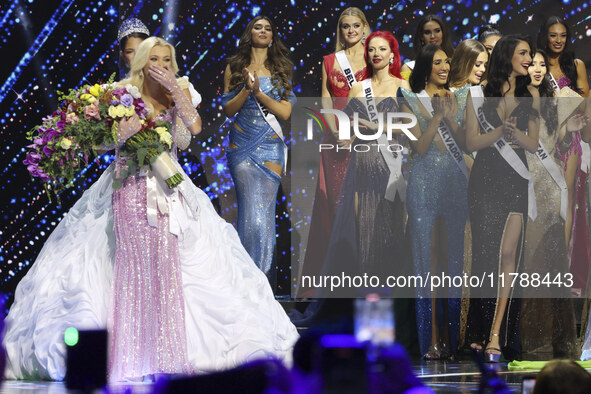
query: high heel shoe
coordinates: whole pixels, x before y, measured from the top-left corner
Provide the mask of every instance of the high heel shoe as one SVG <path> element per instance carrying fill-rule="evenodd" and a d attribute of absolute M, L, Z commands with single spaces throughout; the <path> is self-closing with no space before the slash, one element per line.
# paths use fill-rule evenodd
<path fill-rule="evenodd" d="M 427 352 L 423 357 L 426 360 L 440 360 L 442 357 L 441 345 L 439 344 L 432 344 L 429 348 Z"/>
<path fill-rule="evenodd" d="M 489 347 L 490 343 L 493 340 L 490 337 L 486 348 L 484 352 L 485 360 L 487 362 L 493 363 L 497 363 L 501 361 L 500 360 L 502 353 L 500 348 L 493 347 Z M 499 334 L 492 333 L 492 337 L 499 337 Z"/>

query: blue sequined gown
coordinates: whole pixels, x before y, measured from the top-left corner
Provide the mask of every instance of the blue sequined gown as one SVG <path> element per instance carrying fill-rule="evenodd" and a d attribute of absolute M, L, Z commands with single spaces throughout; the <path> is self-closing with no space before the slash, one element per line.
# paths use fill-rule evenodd
<path fill-rule="evenodd" d="M 227 156 L 230 172 L 236 189 L 238 208 L 237 230 L 241 241 L 247 251 L 256 264 L 265 274 L 269 275 L 274 259 L 276 241 L 275 230 L 275 214 L 276 196 L 282 177 L 267 167 L 264 162 L 270 162 L 279 165 L 282 169 L 287 158 L 284 155 L 284 145 L 281 139 L 276 137 L 276 133 L 263 117 L 252 94 L 251 93 L 235 117 L 230 130 L 230 143 L 237 147 L 227 149 Z M 259 77 L 260 90 L 275 100 L 280 101 L 280 97 L 273 88 L 270 77 Z M 223 95 L 222 100 L 224 106 L 241 91 L 238 89 Z M 292 94 L 288 99 L 293 105 L 295 98 Z"/>
<path fill-rule="evenodd" d="M 448 259 L 447 263 L 439 264 L 438 271 L 450 276 L 461 275 L 463 270 L 464 250 L 464 233 L 467 217 L 467 179 L 447 150 L 441 153 L 434 138 L 427 152 L 424 156 L 415 153 L 410 167 L 407 192 L 407 206 L 411 245 L 415 274 L 425 277 L 431 270 L 431 245 L 433 225 L 437 217 L 443 217 L 446 223 Z M 449 298 L 438 300 L 438 325 L 441 329 L 443 324 L 448 324 L 451 350 L 455 355 L 457 347 L 460 324 L 460 307 L 461 289 L 454 293 L 447 293 Z M 432 308 L 429 288 L 424 293 L 417 289 L 416 310 L 420 349 L 422 354 L 426 354 L 431 344 L 432 326 L 431 316 Z M 421 113 L 419 101 L 416 94 L 402 88 L 399 93 L 406 99 L 406 103 L 416 116 L 422 131 L 426 130 L 432 119 Z M 468 88 L 462 88 L 455 92 L 458 102 L 457 124 L 462 125 Z M 441 313 L 446 305 L 449 317 L 445 323 Z"/>

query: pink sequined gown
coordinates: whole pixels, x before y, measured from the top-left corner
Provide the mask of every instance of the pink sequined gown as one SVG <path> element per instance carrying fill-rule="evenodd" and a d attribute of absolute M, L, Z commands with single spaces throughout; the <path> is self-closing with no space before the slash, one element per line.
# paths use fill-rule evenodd
<path fill-rule="evenodd" d="M 571 263 L 571 271 L 573 274 L 574 284 L 573 288 L 577 288 L 582 289 L 582 294 L 585 294 L 590 263 L 589 228 L 587 219 L 586 196 L 586 184 L 589 174 L 581 170 L 582 156 L 582 145 L 583 143 L 580 132 L 574 132 L 572 142 L 569 151 L 565 153 L 557 150 L 559 156 L 564 165 L 565 172 L 566 170 L 566 164 L 571 154 L 577 153 L 579 158 L 577 165 L 575 191 L 575 209 L 572 228 L 571 239 L 571 243 L 569 246 L 569 256 Z M 570 79 L 565 75 L 556 82 L 560 88 L 570 85 Z"/>
<path fill-rule="evenodd" d="M 65 375 L 64 329 L 71 326 L 81 329 L 110 328 L 109 380 L 114 381 L 159 373 L 196 373 L 223 370 L 261 357 L 276 356 L 290 363 L 292 347 L 299 336 L 280 304 L 276 302 L 267 278 L 256 266 L 243 247 L 233 226 L 218 216 L 206 194 L 192 183 L 179 165 L 174 163 L 184 179 L 174 193 L 165 193 L 165 205 L 156 207 L 156 225 L 150 226 L 147 219 L 147 196 L 153 196 L 154 179 L 149 171 L 143 176 L 137 174 L 127 179 L 121 189 L 112 191 L 114 165 L 110 166 L 72 208 L 49 237 L 33 266 L 17 287 L 14 302 L 6 319 L 5 345 L 8 363 L 5 376 L 12 379 L 63 379 Z"/>
<path fill-rule="evenodd" d="M 349 161 L 350 153 L 345 150 L 338 151 L 334 150 L 322 150 L 320 158 L 317 187 L 316 189 L 313 210 L 302 275 L 317 275 L 321 273 L 323 263 L 326 255 L 332 229 L 332 224 L 335 216 L 339 194 Z M 324 65 L 328 80 L 327 83 L 329 92 L 333 98 L 333 108 L 341 110 L 346 106 L 349 89 L 345 75 L 335 67 L 336 55 L 332 53 L 324 57 Z M 326 130 L 322 143 L 326 144 L 337 145 L 337 141 L 330 131 Z M 361 69 L 355 74 L 355 78 L 359 81 L 363 78 L 365 69 Z M 307 296 L 309 292 L 303 289 L 299 296 Z"/>

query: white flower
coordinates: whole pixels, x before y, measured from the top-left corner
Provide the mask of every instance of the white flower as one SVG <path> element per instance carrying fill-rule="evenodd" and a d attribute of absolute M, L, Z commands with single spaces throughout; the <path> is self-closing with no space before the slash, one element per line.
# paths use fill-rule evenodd
<path fill-rule="evenodd" d="M 138 88 L 137 87 L 130 84 L 126 84 L 125 87 L 126 90 L 136 99 L 142 98 L 141 97 L 141 93 L 140 93 Z"/>

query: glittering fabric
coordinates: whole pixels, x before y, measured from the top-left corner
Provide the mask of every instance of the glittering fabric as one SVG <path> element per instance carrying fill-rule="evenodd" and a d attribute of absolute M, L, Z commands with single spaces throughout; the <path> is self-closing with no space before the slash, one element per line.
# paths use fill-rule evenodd
<path fill-rule="evenodd" d="M 404 226 L 404 205 L 397 194 L 394 202 L 384 199 L 389 176 L 389 170 L 380 152 L 376 149 L 372 149 L 367 152 L 357 152 L 353 151 L 342 187 L 340 199 L 322 274 L 339 274 L 343 272 L 354 274 L 382 275 L 392 272 L 392 265 L 400 264 L 403 248 Z M 347 113 L 358 112 L 360 118 L 369 119 L 364 105 L 359 99 L 353 99 L 345 109 Z M 377 104 L 377 112 L 397 111 L 398 107 L 395 98 L 386 98 Z"/>
<path fill-rule="evenodd" d="M 311 222 L 302 275 L 318 275 L 321 271 L 323 262 L 325 258 L 333 222 L 336 214 L 337 204 L 342 182 L 346 173 L 350 153 L 346 150 L 321 150 L 317 185 L 315 195 Z M 327 83 L 329 92 L 333 98 L 333 108 L 341 110 L 345 107 L 349 90 L 347 82 L 343 73 L 335 68 L 335 54 L 333 53 L 324 57 L 324 65 L 328 79 Z M 337 141 L 330 131 L 326 130 L 322 143 L 337 146 Z M 359 80 L 363 78 L 364 70 L 360 70 L 354 76 Z M 304 290 L 301 295 L 306 297 L 307 293 Z"/>
<path fill-rule="evenodd" d="M 536 155 L 526 152 L 528 166 L 533 180 L 537 205 L 537 216 L 535 222 L 528 218 L 524 249 L 524 272 L 530 274 L 537 273 L 543 275 L 550 273 L 553 277 L 558 273 L 564 274 L 569 271 L 567 251 L 564 239 L 564 221 L 560 216 L 560 203 L 561 195 L 559 187 Z M 523 298 L 520 322 L 522 351 L 527 359 L 538 357 L 547 359 L 555 357 L 570 358 L 576 355 L 576 345 L 575 318 L 572 300 L 568 298 L 543 299 L 539 298 Z M 540 122 L 540 140 L 558 167 L 562 167 L 556 148 L 558 132 L 549 132 L 543 117 Z M 569 293 L 562 296 L 568 297 Z"/>
<path fill-rule="evenodd" d="M 472 275 L 482 276 L 483 272 L 487 274 L 500 272 L 500 251 L 506 223 L 510 214 L 520 214 L 522 219 L 527 218 L 527 193 L 528 181 L 523 178 L 509 165 L 494 147 L 486 147 L 478 152 L 472 170 L 468 187 L 468 203 L 472 234 Z M 490 338 L 497 302 L 497 298 L 477 298 L 471 297 L 466 332 L 466 343 L 484 343 Z M 519 327 L 520 298 L 510 297 L 503 317 L 500 335 L 501 350 L 506 358 L 512 360 L 520 356 Z M 510 116 L 517 116 L 517 127 L 526 132 L 529 116 L 518 106 Z M 523 235 L 518 243 L 516 257 L 516 272 L 521 269 Z M 496 127 L 502 123 L 494 111 L 495 116 L 487 120 Z M 520 148 L 514 150 L 527 166 L 524 150 Z M 526 232 L 524 222 L 522 235 Z"/>
<path fill-rule="evenodd" d="M 123 187 L 113 193 L 114 225 L 117 245 L 115 261 L 112 302 L 112 326 L 109 359 L 110 379 L 135 378 L 156 373 L 189 373 L 193 371 L 192 366 L 188 363 L 184 315 L 184 307 L 177 237 L 169 232 L 168 217 L 158 212 L 158 227 L 152 227 L 147 223 L 146 202 L 146 179 L 136 174 L 124 181 Z"/>
<path fill-rule="evenodd" d="M 184 179 L 177 188 L 178 194 L 167 197 L 168 215 L 157 214 L 157 227 L 150 227 L 146 222 L 146 179 L 134 175 L 115 193 L 112 188 L 115 169 L 114 162 L 81 197 L 53 231 L 32 267 L 17 286 L 14 302 L 6 319 L 6 330 L 3 342 L 8 358 L 6 376 L 15 379 L 64 379 L 66 372 L 64 330 L 71 326 L 81 329 L 111 329 L 110 381 L 160 372 L 213 372 L 228 369 L 262 357 L 279 357 L 289 364 L 293 345 L 298 337 L 297 331 L 274 296 L 267 278 L 256 266 L 242 245 L 234 227 L 219 217 L 207 195 L 193 184 L 177 162 L 172 162 Z M 167 232 L 169 222 L 176 222 L 179 236 Z M 170 119 L 172 111 L 168 111 L 165 118 Z"/>
<path fill-rule="evenodd" d="M 123 187 L 113 192 L 113 208 L 116 249 L 111 310 L 111 327 L 109 359 L 109 372 L 111 381 L 126 378 L 137 378 L 156 373 L 190 373 L 194 370 L 188 361 L 184 318 L 185 314 L 177 237 L 169 232 L 169 216 L 158 212 L 158 227 L 149 226 L 147 218 L 146 177 L 136 174 L 124 181 Z M 171 121 L 173 110 L 159 115 L 155 119 Z"/>
<path fill-rule="evenodd" d="M 259 268 L 268 275 L 274 260 L 276 238 L 275 233 L 275 207 L 276 197 L 281 177 L 265 165 L 265 162 L 273 163 L 283 168 L 285 161 L 283 143 L 280 138 L 273 138 L 277 135 L 263 117 L 252 94 L 247 99 L 238 113 L 230 130 L 230 143 L 237 147 L 226 149 L 230 172 L 236 188 L 238 210 L 237 229 L 242 243 Z M 259 77 L 261 91 L 278 101 L 282 99 L 274 91 L 271 81 L 271 77 Z M 236 96 L 238 90 L 222 95 L 223 105 Z M 290 95 L 289 99 L 292 103 L 296 98 Z"/>
<path fill-rule="evenodd" d="M 569 248 L 570 267 L 573 274 L 574 283 L 573 287 L 582 289 L 586 289 L 590 263 L 589 230 L 586 202 L 586 183 L 589 175 L 581 170 L 582 146 L 581 148 L 582 140 L 580 132 L 572 132 L 573 137 L 570 148 L 566 153 L 558 152 L 560 158 L 566 172 L 567 161 L 572 154 L 577 154 L 578 158 L 575 183 L 575 202 L 574 215 L 572 224 L 571 241 Z M 560 88 L 570 85 L 570 79 L 565 75 L 556 82 Z"/>
<path fill-rule="evenodd" d="M 425 155 L 415 153 L 410 169 L 407 193 L 407 205 L 411 244 L 415 274 L 425 276 L 431 271 L 431 249 L 433 226 L 437 218 L 441 217 L 445 220 L 446 228 L 448 257 L 446 262 L 440 262 L 436 270 L 454 276 L 462 274 L 464 251 L 464 230 L 467 218 L 467 180 L 447 150 L 441 151 L 435 141 L 440 138 L 437 133 Z M 457 340 L 459 332 L 460 308 L 460 295 L 459 288 L 457 294 L 447 294 L 449 298 L 438 300 L 437 312 L 447 307 L 448 312 L 447 321 L 443 319 L 442 313 L 438 313 L 437 325 L 441 332 L 448 331 L 450 348 L 454 354 L 457 348 Z M 426 354 L 431 344 L 432 328 L 432 304 L 430 291 L 426 288 L 424 293 L 417 293 L 416 305 L 417 321 L 421 354 Z M 416 116 L 421 130 L 426 130 L 431 120 L 421 112 L 417 95 L 404 89 L 400 90 L 407 104 Z M 464 88 L 454 92 L 460 98 L 456 120 L 461 125 L 468 89 Z M 447 325 L 448 330 L 442 328 Z"/>

